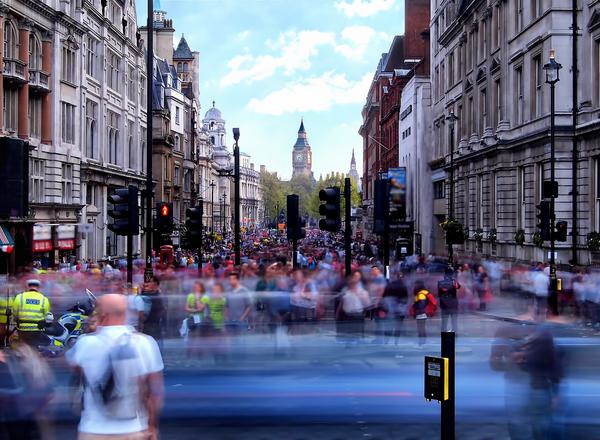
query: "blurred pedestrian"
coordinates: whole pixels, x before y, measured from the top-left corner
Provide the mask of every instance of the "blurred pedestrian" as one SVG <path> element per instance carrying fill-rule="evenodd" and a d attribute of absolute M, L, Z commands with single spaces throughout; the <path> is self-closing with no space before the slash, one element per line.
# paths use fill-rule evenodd
<path fill-rule="evenodd" d="M 362 286 L 360 272 L 356 271 L 351 274 L 348 278 L 346 287 L 341 291 L 341 299 L 338 306 L 336 314 L 336 318 L 344 323 L 342 328 L 347 338 L 347 342 L 353 342 L 357 343 L 364 335 L 364 310 L 369 305 L 370 301 L 368 293 Z"/>
<path fill-rule="evenodd" d="M 489 279 L 485 269 L 483 265 L 479 265 L 477 268 L 477 271 L 474 277 L 474 288 L 476 293 L 479 300 L 479 304 L 478 311 L 487 311 L 487 299 L 486 297 L 489 293 L 490 286 L 489 283 Z"/>
<path fill-rule="evenodd" d="M 140 331 L 154 338 L 162 350 L 163 341 L 164 327 L 166 320 L 167 307 L 164 299 L 161 293 L 160 286 L 160 282 L 159 278 L 155 276 L 151 280 L 144 284 L 142 295 L 144 306 L 143 312 L 140 312 L 138 326 Z"/>
<path fill-rule="evenodd" d="M 73 349 L 68 352 L 67 360 L 81 377 L 84 384 L 83 405 L 78 431 L 78 440 L 86 440 L 113 439 L 118 440 L 158 440 L 158 418 L 163 398 L 163 362 L 156 341 L 151 337 L 133 331 L 126 323 L 127 301 L 122 295 L 109 294 L 100 298 L 97 303 L 98 331 L 79 338 Z"/>
<path fill-rule="evenodd" d="M 408 291 L 404 281 L 400 273 L 397 273 L 396 278 L 389 282 L 384 290 L 381 302 L 383 311 L 385 314 L 384 340 L 384 344 L 388 342 L 394 337 L 395 345 L 398 345 L 399 340 L 402 330 L 403 322 L 405 318 L 408 300 Z"/>
<path fill-rule="evenodd" d="M 449 320 L 451 320 L 451 328 L 454 333 L 457 333 L 458 329 L 457 323 L 458 319 L 458 304 L 457 291 L 460 287 L 460 285 L 454 278 L 454 270 L 451 268 L 447 268 L 444 275 L 444 278 L 438 282 L 438 294 L 440 305 L 442 319 L 441 332 L 449 331 Z"/>
<path fill-rule="evenodd" d="M 414 300 L 411 313 L 416 318 L 418 337 L 418 346 L 421 347 L 425 345 L 427 339 L 426 324 L 428 317 L 428 305 L 430 310 L 437 305 L 434 299 L 430 293 L 425 287 L 423 280 L 416 280 L 414 286 Z"/>

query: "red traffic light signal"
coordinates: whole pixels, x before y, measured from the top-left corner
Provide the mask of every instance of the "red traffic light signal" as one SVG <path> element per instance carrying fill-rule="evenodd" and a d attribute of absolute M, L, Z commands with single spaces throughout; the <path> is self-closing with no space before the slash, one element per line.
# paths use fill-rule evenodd
<path fill-rule="evenodd" d="M 161 202 L 156 205 L 156 223 L 155 227 L 158 232 L 166 234 L 172 232 L 174 227 L 172 205 L 171 203 Z"/>
<path fill-rule="evenodd" d="M 168 204 L 163 204 L 160 212 L 162 217 L 168 217 L 170 212 Z"/>
<path fill-rule="evenodd" d="M 555 240 L 559 242 L 565 242 L 567 241 L 568 229 L 568 223 L 565 221 L 557 221 L 555 227 Z"/>

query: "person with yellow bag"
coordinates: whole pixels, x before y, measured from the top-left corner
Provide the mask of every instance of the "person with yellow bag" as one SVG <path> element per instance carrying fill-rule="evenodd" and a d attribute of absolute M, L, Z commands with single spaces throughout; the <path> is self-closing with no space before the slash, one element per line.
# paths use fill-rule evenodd
<path fill-rule="evenodd" d="M 51 307 L 49 299 L 44 296 L 40 291 L 40 281 L 36 279 L 31 279 L 27 281 L 27 290 L 17 295 L 14 299 L 12 305 L 12 311 L 18 335 L 20 341 L 33 347 L 43 344 L 46 339 L 43 333 L 46 315 L 50 312 Z"/>

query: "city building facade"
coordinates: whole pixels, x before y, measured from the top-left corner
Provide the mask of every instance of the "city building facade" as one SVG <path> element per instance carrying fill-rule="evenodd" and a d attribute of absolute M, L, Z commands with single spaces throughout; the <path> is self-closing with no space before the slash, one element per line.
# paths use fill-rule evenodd
<path fill-rule="evenodd" d="M 259 226 L 263 219 L 264 209 L 262 205 L 262 196 L 260 190 L 260 171 L 255 169 L 255 165 L 251 160 L 251 155 L 240 151 L 240 217 L 242 226 L 251 227 Z"/>
<path fill-rule="evenodd" d="M 560 0 L 548 2 L 494 1 L 450 2 L 433 0 L 431 49 L 433 154 L 431 158 L 432 175 L 440 177 L 440 169 L 445 172 L 445 196 L 451 184 L 454 188 L 454 218 L 463 224 L 470 236 L 462 250 L 471 254 L 498 256 L 512 259 L 546 261 L 549 242 L 540 244 L 536 235 L 536 207 L 542 199 L 543 182 L 550 180 L 550 143 L 551 105 L 550 86 L 545 81 L 544 65 L 548 63 L 550 51 L 555 49 L 556 61 L 563 65 L 556 88 L 556 152 L 555 171 L 559 189 L 556 201 L 556 220 L 566 220 L 572 232 L 573 212 L 577 212 L 576 257 L 578 263 L 589 263 L 591 255 L 587 251 L 587 233 L 599 231 L 598 176 L 599 135 L 600 123 L 595 116 L 600 108 L 600 25 L 598 4 L 585 3 L 577 15 L 580 30 L 577 47 L 578 69 L 572 69 L 573 40 L 571 36 L 571 3 Z M 577 94 L 576 160 L 573 167 L 573 73 L 579 71 Z M 571 237 L 564 243 L 557 243 L 557 262 L 567 264 L 573 257 Z M 458 117 L 453 133 L 446 118 L 451 110 Z M 438 230 L 436 248 L 443 249 L 443 234 Z M 449 212 L 435 211 L 438 221 L 447 217 Z M 452 166 L 455 181 L 448 179 Z M 434 179 L 434 191 L 441 185 Z M 455 160 L 449 161 L 452 148 Z M 573 196 L 577 207 L 573 210 Z"/>

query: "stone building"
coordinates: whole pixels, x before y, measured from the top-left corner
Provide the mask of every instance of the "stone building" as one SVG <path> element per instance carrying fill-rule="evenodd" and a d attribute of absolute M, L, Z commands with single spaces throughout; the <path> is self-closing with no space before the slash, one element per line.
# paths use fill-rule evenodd
<path fill-rule="evenodd" d="M 260 175 L 259 171 L 255 169 L 255 165 L 251 160 L 251 156 L 243 152 L 240 152 L 240 217 L 242 226 L 257 226 L 262 222 L 264 211 L 262 204 L 262 195 L 260 191 Z"/>
<path fill-rule="evenodd" d="M 292 177 L 301 175 L 311 177 L 309 178 L 314 179 L 312 168 L 312 150 L 308 141 L 308 137 L 302 119 L 298 132 L 298 137 L 296 142 L 293 147 L 292 154 L 292 160 L 293 168 Z"/>
<path fill-rule="evenodd" d="M 544 66 L 552 49 L 556 51 L 556 60 L 563 65 L 556 88 L 556 179 L 559 185 L 559 194 L 556 200 L 556 220 L 566 220 L 573 227 L 573 164 L 572 88 L 573 84 L 571 22 L 571 2 L 560 0 L 523 2 L 518 0 L 459 2 L 433 0 L 431 5 L 432 105 L 433 152 L 430 163 L 435 176 L 442 169 L 448 177 L 450 169 L 450 148 L 454 149 L 455 218 L 469 229 L 470 238 L 462 250 L 472 254 L 490 255 L 522 260 L 547 260 L 548 241 L 541 247 L 532 244 L 536 226 L 536 205 L 541 201 L 543 182 L 550 179 L 550 86 L 545 83 Z M 586 245 L 586 233 L 599 230 L 598 178 L 600 146 L 598 142 L 600 122 L 596 116 L 600 107 L 600 8 L 592 3 L 584 3 L 578 17 L 580 32 L 577 51 L 579 76 L 576 131 L 579 154 L 575 168 L 578 172 L 577 185 L 577 259 L 581 264 L 589 261 Z M 557 243 L 559 264 L 572 259 L 571 238 L 565 243 Z M 451 109 L 458 118 L 452 140 L 446 118 Z M 524 245 L 516 244 L 516 232 L 522 230 L 525 235 Z M 443 249 L 443 234 L 437 233 L 437 249 Z M 448 214 L 440 209 L 435 213 L 439 221 Z M 445 177 L 446 196 L 450 182 Z"/>
<path fill-rule="evenodd" d="M 81 222 L 87 225 L 86 233 L 82 235 L 80 257 L 96 261 L 105 258 L 123 256 L 126 252 L 126 239 L 116 235 L 106 227 L 108 220 L 108 197 L 117 188 L 133 185 L 145 191 L 146 147 L 146 85 L 145 58 L 137 33 L 137 18 L 134 3 L 111 0 L 104 5 L 100 1 L 82 2 L 81 22 L 86 31 L 77 54 L 75 71 L 81 74 L 72 87 L 77 93 L 74 122 L 77 141 L 81 148 Z M 134 237 L 133 254 L 142 254 L 145 242 L 141 236 Z M 63 92 L 62 97 L 69 97 L 72 93 Z M 61 104 L 66 112 L 69 108 L 67 104 Z"/>

